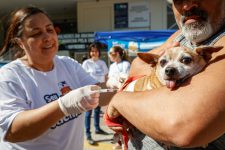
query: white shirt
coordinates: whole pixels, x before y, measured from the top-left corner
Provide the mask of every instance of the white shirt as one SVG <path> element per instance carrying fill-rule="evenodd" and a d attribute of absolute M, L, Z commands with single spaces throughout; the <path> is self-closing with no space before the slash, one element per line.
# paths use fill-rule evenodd
<path fill-rule="evenodd" d="M 127 78 L 129 73 L 130 67 L 130 63 L 127 61 L 122 61 L 118 63 L 116 62 L 115 62 L 110 65 L 108 77 L 107 84 L 106 82 L 107 87 L 112 88 L 120 88 L 123 84 L 124 82 Z"/>
<path fill-rule="evenodd" d="M 127 74 L 128 76 L 130 68 L 130 63 L 127 61 L 122 61 L 118 63 L 116 62 L 115 62 L 110 65 L 109 72 L 108 76 L 109 78 L 115 76 L 119 76 L 117 75 L 124 73 L 122 74 Z"/>
<path fill-rule="evenodd" d="M 84 61 L 82 65 L 82 66 L 86 72 L 87 72 L 94 78 L 101 83 L 105 82 L 105 77 L 108 73 L 108 68 L 105 62 L 104 61 L 99 59 L 95 61 L 91 59 L 88 59 Z"/>
<path fill-rule="evenodd" d="M 83 69 L 79 63 L 68 57 L 56 56 L 54 60 L 54 70 L 47 72 L 42 72 L 29 67 L 24 65 L 19 59 L 12 62 L 4 66 L 0 70 L 0 132 L 0 149 L 5 150 L 72 150 L 74 149 L 79 150 L 83 150 L 83 136 L 84 118 L 84 114 L 79 114 L 67 116 L 62 119 L 43 134 L 35 139 L 29 141 L 14 143 L 5 142 L 4 137 L 13 120 L 19 112 L 32 109 L 38 108 L 52 101 L 56 100 L 63 95 L 63 89 L 66 88 L 75 89 L 83 86 L 97 83 L 97 81 L 88 75 Z"/>

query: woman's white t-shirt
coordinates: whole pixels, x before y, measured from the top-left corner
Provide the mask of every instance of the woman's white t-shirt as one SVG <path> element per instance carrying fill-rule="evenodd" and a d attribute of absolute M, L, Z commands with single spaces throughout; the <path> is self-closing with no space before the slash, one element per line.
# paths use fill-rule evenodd
<path fill-rule="evenodd" d="M 33 109 L 38 108 L 51 102 L 57 100 L 61 96 L 65 94 L 63 89 L 75 89 L 83 86 L 97 83 L 98 82 L 85 72 L 81 66 L 78 62 L 68 57 L 60 56 L 56 56 L 54 59 L 54 70 L 47 72 L 42 72 L 26 66 L 18 59 L 4 66 L 0 70 L 0 139 L 1 137 L 0 145 L 0 149 L 5 150 L 73 150 L 71 149 L 82 150 L 83 148 L 83 140 L 84 114 L 79 114 L 71 115 L 67 116 L 60 120 L 43 134 L 36 138 L 28 141 L 15 143 L 11 143 L 4 141 L 4 137 L 12 122 L 16 115 L 21 112 L 25 110 L 29 110 Z"/>
<path fill-rule="evenodd" d="M 105 62 L 104 61 L 99 59 L 95 61 L 91 59 L 88 59 L 84 61 L 82 65 L 82 66 L 86 72 L 87 72 L 94 78 L 101 83 L 105 82 L 105 77 L 108 73 L 108 68 Z"/>
<path fill-rule="evenodd" d="M 130 68 L 130 63 L 127 61 L 122 61 L 118 63 L 116 62 L 112 63 L 109 68 L 109 72 L 108 77 L 107 86 L 111 88 L 120 88 L 123 83 L 123 82 L 120 81 L 121 77 L 122 78 L 126 79 L 128 76 Z"/>

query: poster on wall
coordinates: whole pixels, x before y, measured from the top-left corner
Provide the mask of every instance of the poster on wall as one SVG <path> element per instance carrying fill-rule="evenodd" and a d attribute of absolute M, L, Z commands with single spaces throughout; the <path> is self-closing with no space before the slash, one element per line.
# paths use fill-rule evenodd
<path fill-rule="evenodd" d="M 149 6 L 149 2 L 144 2 L 145 1 L 141 2 L 137 2 L 129 3 L 128 12 L 129 15 L 128 20 L 129 28 L 137 28 L 146 27 L 150 27 L 150 15 Z"/>
<path fill-rule="evenodd" d="M 128 3 L 115 3 L 114 6 L 114 27 L 115 29 L 128 28 Z"/>

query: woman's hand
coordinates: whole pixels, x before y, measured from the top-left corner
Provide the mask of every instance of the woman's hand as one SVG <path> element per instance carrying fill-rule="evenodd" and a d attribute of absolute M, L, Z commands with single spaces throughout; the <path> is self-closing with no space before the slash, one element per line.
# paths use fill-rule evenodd
<path fill-rule="evenodd" d="M 73 114 L 77 114 L 93 109 L 97 107 L 99 103 L 99 99 L 100 95 L 99 91 L 100 87 L 95 85 L 88 85 L 90 86 L 85 86 L 71 91 L 65 95 L 59 98 L 58 101 L 60 108 L 65 115 Z"/>

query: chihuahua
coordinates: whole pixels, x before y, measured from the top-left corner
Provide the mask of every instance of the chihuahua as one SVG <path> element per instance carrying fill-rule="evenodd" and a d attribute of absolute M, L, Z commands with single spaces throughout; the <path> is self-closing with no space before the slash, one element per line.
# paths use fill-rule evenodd
<path fill-rule="evenodd" d="M 188 48 L 184 47 L 175 47 L 164 50 L 164 52 L 162 55 L 158 55 L 149 53 L 137 53 L 138 57 L 145 62 L 151 65 L 152 71 L 150 75 L 140 77 L 129 80 L 129 79 L 125 82 L 124 86 L 119 91 L 132 91 L 130 92 L 138 91 L 142 91 L 149 90 L 163 86 L 165 86 L 172 90 L 173 90 L 179 87 L 179 85 L 187 79 L 203 70 L 209 62 L 212 57 L 212 54 L 221 50 L 224 46 L 201 46 L 192 50 Z M 129 129 L 130 134 L 136 130 L 136 128 L 131 125 Z M 127 149 L 127 143 L 125 143 L 125 149 Z M 168 148 L 166 145 L 162 144 L 163 146 Z M 124 137 L 128 137 L 125 134 Z M 135 140 L 135 137 L 132 138 Z"/>
<path fill-rule="evenodd" d="M 142 91 L 149 90 L 163 86 L 166 86 L 172 90 L 178 87 L 183 81 L 192 76 L 198 73 L 203 70 L 210 60 L 212 56 L 212 53 L 217 52 L 223 48 L 223 46 L 201 46 L 192 50 L 188 48 L 184 47 L 175 47 L 167 49 L 164 52 L 161 56 L 159 55 L 148 53 L 137 53 L 138 57 L 145 62 L 149 64 L 153 67 L 152 70 L 151 75 L 142 77 L 130 83 L 124 90 L 125 91 Z"/>

